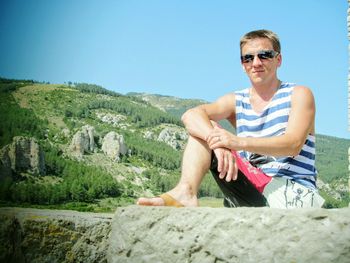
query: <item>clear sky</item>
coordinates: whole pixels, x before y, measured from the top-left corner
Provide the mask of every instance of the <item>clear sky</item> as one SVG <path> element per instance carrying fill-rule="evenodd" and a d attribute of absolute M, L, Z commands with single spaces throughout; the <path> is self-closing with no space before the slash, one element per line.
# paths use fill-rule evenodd
<path fill-rule="evenodd" d="M 347 0 L 251 0 L 247 1 L 229 0 L 146 0 L 94 0 L 0 0 L 0 76 L 8 78 L 31 79 L 53 83 L 80 82 L 96 84 L 124 94 L 128 92 L 144 92 L 175 96 L 182 98 L 195 98 L 213 101 L 226 93 L 248 87 L 250 84 L 240 65 L 239 56 L 239 39 L 245 33 L 252 30 L 265 28 L 276 32 L 281 39 L 283 63 L 278 75 L 281 80 L 309 86 L 314 92 L 317 107 L 316 124 L 316 133 L 350 139 L 347 116 L 347 84 L 348 62 L 347 15 Z"/>

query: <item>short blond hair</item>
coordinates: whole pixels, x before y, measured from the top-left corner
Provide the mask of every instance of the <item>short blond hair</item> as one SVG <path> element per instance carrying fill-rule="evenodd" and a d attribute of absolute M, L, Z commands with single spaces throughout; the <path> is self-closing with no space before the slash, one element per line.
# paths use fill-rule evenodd
<path fill-rule="evenodd" d="M 275 33 L 269 30 L 261 29 L 263 30 L 256 30 L 246 33 L 240 40 L 240 52 L 242 52 L 242 47 L 249 41 L 258 38 L 265 38 L 269 39 L 272 44 L 274 51 L 281 53 L 281 47 L 278 35 Z"/>

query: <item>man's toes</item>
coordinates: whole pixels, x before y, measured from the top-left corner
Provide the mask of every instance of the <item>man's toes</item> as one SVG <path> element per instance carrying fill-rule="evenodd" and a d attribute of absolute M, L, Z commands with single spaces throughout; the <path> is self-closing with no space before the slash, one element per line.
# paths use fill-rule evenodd
<path fill-rule="evenodd" d="M 138 205 L 151 206 L 162 206 L 164 205 L 164 201 L 159 197 L 154 197 L 156 198 L 139 198 L 137 202 Z"/>

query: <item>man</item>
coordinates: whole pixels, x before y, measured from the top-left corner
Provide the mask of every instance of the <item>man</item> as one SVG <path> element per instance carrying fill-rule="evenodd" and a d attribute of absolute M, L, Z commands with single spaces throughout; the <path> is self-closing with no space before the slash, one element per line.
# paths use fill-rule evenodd
<path fill-rule="evenodd" d="M 189 139 L 183 157 L 181 179 L 176 187 L 159 197 L 149 198 L 141 198 L 136 202 L 141 205 L 198 206 L 197 194 L 202 178 L 210 168 L 225 197 L 224 204 L 229 207 L 244 206 L 267 206 L 281 208 L 306 207 L 320 207 L 324 200 L 317 194 L 316 183 L 315 154 L 315 104 L 313 95 L 310 89 L 306 87 L 280 81 L 277 76 L 277 69 L 281 66 L 282 60 L 280 44 L 278 37 L 275 33 L 267 30 L 256 30 L 248 33 L 242 37 L 240 42 L 241 64 L 251 83 L 251 87 L 243 90 L 225 95 L 212 103 L 199 106 L 189 110 L 181 117 L 189 134 Z M 236 129 L 237 136 L 219 127 L 217 122 L 227 118 Z"/>

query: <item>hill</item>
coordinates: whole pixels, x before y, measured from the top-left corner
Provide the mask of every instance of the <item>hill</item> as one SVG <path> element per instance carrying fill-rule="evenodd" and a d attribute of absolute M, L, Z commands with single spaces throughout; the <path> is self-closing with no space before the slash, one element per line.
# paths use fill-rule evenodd
<path fill-rule="evenodd" d="M 184 99 L 176 97 L 156 94 L 138 93 L 133 92 L 131 93 L 127 93 L 128 96 L 135 97 L 139 98 L 146 102 L 148 102 L 153 106 L 158 108 L 163 111 L 170 113 L 178 117 L 182 117 L 181 116 L 186 110 L 198 105 L 206 103 L 207 102 L 203 100 L 193 99 Z"/>
<path fill-rule="evenodd" d="M 0 186 L 0 198 L 2 205 L 13 205 L 73 209 L 84 211 L 112 211 L 117 206 L 133 203 L 139 195 L 156 195 L 171 188 L 179 178 L 181 155 L 187 136 L 179 117 L 187 109 L 204 102 L 197 100 L 186 100 L 163 95 L 133 94 L 124 95 L 107 90 L 97 85 L 78 83 L 68 85 L 39 83 L 31 80 L 11 80 L 1 78 L 0 83 L 0 111 L 0 145 L 1 149 Z M 318 161 L 320 177 L 324 183 L 322 195 L 327 197 L 327 207 L 337 207 L 346 205 L 348 201 L 347 180 L 347 150 L 350 145 L 350 140 L 341 139 L 317 134 L 319 156 Z M 221 197 L 221 193 L 211 177 L 207 175 L 199 192 L 199 196 Z"/>

